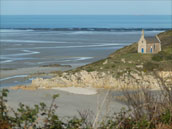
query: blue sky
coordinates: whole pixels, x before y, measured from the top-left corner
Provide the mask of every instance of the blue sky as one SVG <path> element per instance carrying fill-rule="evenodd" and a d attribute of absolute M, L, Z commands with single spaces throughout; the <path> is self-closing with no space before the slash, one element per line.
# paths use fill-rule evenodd
<path fill-rule="evenodd" d="M 99 1 L 95 0 L 83 0 L 78 0 L 74 1 L 70 0 L 62 0 L 64 1 L 56 0 L 0 0 L 1 2 L 1 15 L 91 15 L 89 14 L 96 15 L 171 15 L 171 0 L 130 0 L 116 0 L 112 1 L 108 0 L 104 1 L 103 0 Z"/>

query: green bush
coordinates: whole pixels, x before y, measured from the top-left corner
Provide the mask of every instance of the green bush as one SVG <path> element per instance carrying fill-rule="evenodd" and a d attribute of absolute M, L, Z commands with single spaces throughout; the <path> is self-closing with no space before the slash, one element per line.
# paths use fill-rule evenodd
<path fill-rule="evenodd" d="M 95 70 L 93 68 L 89 67 L 85 70 L 88 72 L 93 72 Z"/>
<path fill-rule="evenodd" d="M 168 60 L 172 60 L 172 54 L 170 54 L 166 56 L 165 59 Z"/>
<path fill-rule="evenodd" d="M 158 54 L 157 54 L 153 56 L 152 59 L 154 61 L 163 61 L 163 56 Z"/>
<path fill-rule="evenodd" d="M 159 61 L 168 60 L 172 60 L 172 54 L 162 51 L 158 53 L 153 56 L 152 59 L 154 61 Z"/>
<path fill-rule="evenodd" d="M 77 117 L 69 118 L 69 120 L 62 121 L 55 112 L 56 108 L 58 107 L 54 104 L 55 100 L 58 96 L 59 95 L 54 95 L 52 98 L 52 102 L 49 108 L 48 106 L 47 108 L 46 104 L 42 103 L 33 107 L 30 107 L 23 104 L 19 104 L 17 111 L 14 111 L 14 109 L 12 109 L 13 113 L 9 115 L 9 110 L 6 105 L 7 101 L 8 90 L 3 89 L 0 93 L 0 129 L 55 129 L 94 129 L 94 127 L 92 127 L 93 123 L 88 123 L 88 114 L 86 114 L 81 117 Z M 133 106 L 134 110 L 128 110 L 122 109 L 120 113 L 116 114 L 113 115 L 109 117 L 107 116 L 106 118 L 99 122 L 98 126 L 95 128 L 100 129 L 155 129 L 159 124 L 164 125 L 168 127 L 168 126 L 172 125 L 172 105 L 169 105 L 169 102 L 163 101 L 164 102 L 162 106 L 165 110 L 156 110 L 159 108 L 156 104 L 150 103 L 150 105 L 145 105 L 146 107 L 142 106 L 135 104 L 138 102 L 132 103 L 137 105 L 138 106 Z M 147 98 L 149 95 L 144 96 Z M 132 100 L 131 99 L 130 96 L 128 99 Z M 170 92 L 170 96 L 171 94 L 172 92 Z M 138 114 L 140 114 L 139 116 L 138 118 Z M 151 100 L 147 100 L 150 101 L 151 103 Z M 168 106 L 165 105 L 168 104 Z M 144 110 L 144 112 L 141 111 Z M 137 98 L 139 97 L 134 97 Z"/>
<path fill-rule="evenodd" d="M 159 64 L 157 64 L 152 62 L 148 62 L 144 64 L 143 67 L 145 71 L 153 71 L 154 69 L 158 69 L 159 68 Z"/>
<path fill-rule="evenodd" d="M 172 112 L 168 109 L 166 110 L 161 114 L 160 118 L 162 122 L 166 124 L 170 124 L 172 120 Z"/>

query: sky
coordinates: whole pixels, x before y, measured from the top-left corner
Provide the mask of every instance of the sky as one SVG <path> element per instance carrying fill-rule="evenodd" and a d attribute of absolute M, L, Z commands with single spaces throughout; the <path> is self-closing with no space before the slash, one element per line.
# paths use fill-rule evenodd
<path fill-rule="evenodd" d="M 171 8 L 172 1 L 170 0 L 105 0 L 75 0 L 76 1 L 70 0 L 0 0 L 1 4 L 1 8 L 0 13 L 2 15 L 171 15 L 172 10 L 172 6 Z"/>

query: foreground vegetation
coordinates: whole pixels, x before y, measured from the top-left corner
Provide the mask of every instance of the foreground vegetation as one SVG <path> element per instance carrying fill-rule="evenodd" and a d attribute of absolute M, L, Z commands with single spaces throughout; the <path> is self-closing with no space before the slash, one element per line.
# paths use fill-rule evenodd
<path fill-rule="evenodd" d="M 125 101 L 128 106 L 127 110 L 121 108 L 121 112 L 117 114 L 111 114 L 110 116 L 100 117 L 98 113 L 92 118 L 92 112 L 79 112 L 79 117 L 67 118 L 66 120 L 59 118 L 58 114 L 56 114 L 56 110 L 58 110 L 58 105 L 55 105 L 55 100 L 59 95 L 53 95 L 51 105 L 47 107 L 45 103 L 41 103 L 32 107 L 19 103 L 17 110 L 14 109 L 8 106 L 7 99 L 8 93 L 8 89 L 3 89 L 0 93 L 0 129 L 172 129 L 172 86 L 166 86 L 161 79 L 163 85 L 160 91 L 154 92 L 150 91 L 147 89 L 140 88 L 140 89 L 131 93 L 124 91 L 124 97 L 123 95 Z"/>

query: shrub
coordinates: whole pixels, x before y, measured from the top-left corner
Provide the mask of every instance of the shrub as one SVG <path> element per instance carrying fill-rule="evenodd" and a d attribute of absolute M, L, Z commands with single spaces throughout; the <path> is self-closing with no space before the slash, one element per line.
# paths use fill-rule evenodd
<path fill-rule="evenodd" d="M 95 70 L 93 68 L 89 67 L 85 70 L 88 72 L 93 72 Z"/>
<path fill-rule="evenodd" d="M 97 126 L 96 124 L 96 129 L 171 129 L 172 125 L 172 85 L 168 86 L 164 83 L 162 79 L 155 74 L 161 83 L 162 84 L 161 91 L 157 92 L 153 92 L 146 88 L 140 88 L 139 90 L 130 92 L 124 91 L 125 100 L 128 106 L 128 110 L 122 109 L 120 113 L 114 114 L 105 118 L 106 119 L 99 120 Z M 94 129 L 93 124 L 88 114 L 88 112 L 84 113 L 79 113 L 81 117 L 74 117 L 67 119 L 69 120 L 62 121 L 55 112 L 57 109 L 57 105 L 53 104 L 58 96 L 59 95 L 53 95 L 51 104 L 48 108 L 43 102 L 38 105 L 33 106 L 35 107 L 30 107 L 26 105 L 20 103 L 17 111 L 11 110 L 14 113 L 9 115 L 10 110 L 6 107 L 7 100 L 6 98 L 8 94 L 8 90 L 4 89 L 0 92 L 0 129 L 13 129 L 11 128 L 18 129 Z"/>
<path fill-rule="evenodd" d="M 159 68 L 159 64 L 158 64 L 151 62 L 146 62 L 143 66 L 144 70 L 147 71 L 153 71 L 154 69 L 158 69 Z"/>
<path fill-rule="evenodd" d="M 165 58 L 167 60 L 172 60 L 172 54 L 168 54 Z"/>
<path fill-rule="evenodd" d="M 162 51 L 158 53 L 153 56 L 152 59 L 154 61 L 159 61 L 168 60 L 172 60 L 172 54 L 171 54 L 167 52 Z"/>
<path fill-rule="evenodd" d="M 152 59 L 154 61 L 163 61 L 163 56 L 159 54 L 157 54 L 153 56 Z"/>

